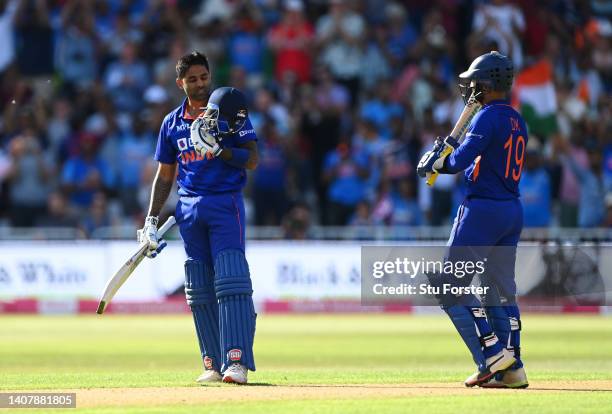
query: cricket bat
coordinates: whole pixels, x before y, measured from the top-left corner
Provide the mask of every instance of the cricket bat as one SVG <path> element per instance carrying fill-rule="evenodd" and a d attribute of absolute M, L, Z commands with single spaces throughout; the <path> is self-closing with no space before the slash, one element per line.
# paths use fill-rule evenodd
<path fill-rule="evenodd" d="M 148 245 L 144 242 L 138 249 L 124 264 L 107 283 L 99 303 L 96 313 L 102 315 L 106 308 L 118 290 L 134 271 L 144 258 Z M 176 223 L 175 216 L 170 216 L 167 220 L 158 230 L 158 238 L 162 238 L 165 233 Z"/>
<path fill-rule="evenodd" d="M 464 108 L 450 135 L 460 143 L 463 141 L 470 122 L 482 107 L 482 106 L 479 102 L 472 98 L 471 98 Z M 435 171 L 427 175 L 426 182 L 431 187 L 435 182 L 439 173 Z M 450 147 L 446 147 L 442 153 L 442 156 L 447 156 L 454 150 Z"/>

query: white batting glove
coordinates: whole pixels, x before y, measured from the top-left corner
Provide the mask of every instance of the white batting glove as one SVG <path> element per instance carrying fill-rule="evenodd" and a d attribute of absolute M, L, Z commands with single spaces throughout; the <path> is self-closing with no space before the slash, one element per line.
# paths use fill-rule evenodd
<path fill-rule="evenodd" d="M 159 246 L 159 242 L 157 233 L 158 217 L 152 216 L 147 216 L 144 224 L 143 228 L 137 231 L 137 238 L 139 243 L 148 245 L 147 256 L 151 258 L 153 253 L 157 254 L 157 250 Z"/>
<path fill-rule="evenodd" d="M 209 133 L 205 125 L 203 118 L 197 118 L 192 124 L 190 128 L 190 138 L 195 149 L 200 155 L 209 159 L 219 156 L 223 148 L 221 147 L 218 139 Z"/>

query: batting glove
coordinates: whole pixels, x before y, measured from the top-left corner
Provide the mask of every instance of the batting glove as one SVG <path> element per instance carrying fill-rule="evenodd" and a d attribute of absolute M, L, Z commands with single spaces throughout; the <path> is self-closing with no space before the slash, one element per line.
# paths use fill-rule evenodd
<path fill-rule="evenodd" d="M 435 171 L 438 172 L 443 169 L 445 159 L 454 150 L 459 147 L 459 143 L 451 136 L 447 136 L 446 138 L 437 137 L 432 150 L 426 152 L 422 157 L 417 167 L 417 173 L 419 177 L 424 178 Z"/>
<path fill-rule="evenodd" d="M 159 248 L 160 245 L 157 234 L 157 226 L 159 221 L 158 217 L 154 216 L 147 216 L 144 224 L 143 228 L 137 231 L 137 239 L 140 244 L 147 244 L 148 248 L 146 253 L 148 257 Z"/>
<path fill-rule="evenodd" d="M 208 131 L 203 118 L 197 118 L 192 124 L 190 128 L 190 139 L 195 149 L 200 155 L 209 159 L 219 156 L 223 149 L 220 144 L 220 141 Z"/>
<path fill-rule="evenodd" d="M 437 152 L 437 156 L 432 166 L 433 170 L 438 171 L 442 170 L 444 166 L 444 162 L 447 156 L 451 154 L 454 150 L 458 148 L 460 144 L 451 136 L 448 136 L 444 139 L 442 147 L 441 145 Z"/>

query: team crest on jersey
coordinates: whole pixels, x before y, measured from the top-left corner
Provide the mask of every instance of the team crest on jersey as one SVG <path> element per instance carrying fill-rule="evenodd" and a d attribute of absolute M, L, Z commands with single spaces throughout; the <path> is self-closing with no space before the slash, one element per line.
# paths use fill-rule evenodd
<path fill-rule="evenodd" d="M 208 370 L 212 370 L 213 368 L 213 359 L 208 356 L 205 356 L 203 360 L 205 369 Z"/>
<path fill-rule="evenodd" d="M 242 352 L 240 349 L 231 349 L 228 353 L 228 359 L 233 362 L 237 362 L 241 360 Z"/>

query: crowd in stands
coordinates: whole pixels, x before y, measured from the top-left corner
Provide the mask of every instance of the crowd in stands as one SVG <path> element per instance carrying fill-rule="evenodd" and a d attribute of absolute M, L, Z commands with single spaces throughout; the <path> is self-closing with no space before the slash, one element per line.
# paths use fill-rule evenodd
<path fill-rule="evenodd" d="M 612 3 L 602 0 L 407 0 L 403 1 L 345 0 L 0 0 L 0 226 L 27 227 L 79 227 L 88 238 L 102 227 L 142 224 L 156 167 L 153 157 L 161 120 L 185 98 L 175 84 L 177 58 L 193 50 L 204 52 L 210 60 L 214 86 L 236 86 L 246 94 L 259 140 L 260 164 L 250 175 L 246 191 L 248 223 L 261 226 L 283 226 L 291 238 L 307 237 L 307 227 L 314 224 L 334 226 L 448 226 L 462 198 L 463 176 L 441 176 L 432 189 L 415 175 L 416 163 L 437 136 L 447 135 L 464 106 L 457 87 L 457 76 L 476 56 L 494 49 L 513 58 L 516 74 L 512 104 L 523 113 L 528 123 L 530 138 L 520 186 L 527 227 L 612 227 Z M 171 212 L 175 201 L 169 200 L 167 213 Z"/>

